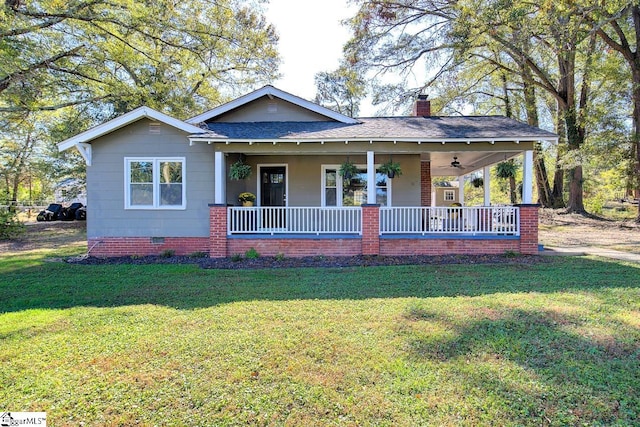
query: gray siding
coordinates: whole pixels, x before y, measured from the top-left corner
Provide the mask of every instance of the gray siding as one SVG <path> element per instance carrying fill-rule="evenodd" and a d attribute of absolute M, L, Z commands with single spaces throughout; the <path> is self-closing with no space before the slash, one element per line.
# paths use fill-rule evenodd
<path fill-rule="evenodd" d="M 204 143 L 190 146 L 185 133 L 172 127 L 163 124 L 150 130 L 150 120 L 142 119 L 92 142 L 92 166 L 87 167 L 88 216 L 87 233 L 89 238 L 138 236 L 143 237 L 209 237 L 209 213 L 208 204 L 213 202 L 214 182 L 214 160 L 212 148 Z M 186 210 L 147 210 L 125 209 L 125 161 L 125 157 L 184 157 L 186 164 L 185 170 L 186 184 Z"/>
<path fill-rule="evenodd" d="M 230 111 L 214 119 L 213 121 L 220 122 L 270 122 L 297 121 L 301 122 L 312 121 L 324 121 L 331 120 L 324 116 L 309 110 L 305 109 L 281 99 L 270 99 L 263 97 L 241 107 L 235 110 Z"/>

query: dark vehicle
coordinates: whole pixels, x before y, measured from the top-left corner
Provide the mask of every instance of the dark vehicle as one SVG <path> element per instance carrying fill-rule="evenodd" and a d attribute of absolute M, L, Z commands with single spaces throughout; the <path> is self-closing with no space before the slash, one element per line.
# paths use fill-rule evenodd
<path fill-rule="evenodd" d="M 58 220 L 63 208 L 61 204 L 57 204 L 53 203 L 55 204 L 50 204 L 47 208 L 39 213 L 36 218 L 38 222 L 47 221 L 53 221 Z"/>
<path fill-rule="evenodd" d="M 61 214 L 59 215 L 59 219 L 63 221 L 71 221 L 75 219 L 76 219 L 76 214 L 77 210 L 83 207 L 83 203 L 75 202 L 77 203 L 73 203 L 68 207 L 63 208 Z"/>
<path fill-rule="evenodd" d="M 75 219 L 78 220 L 86 220 L 86 206 L 83 206 L 81 207 L 75 211 Z"/>

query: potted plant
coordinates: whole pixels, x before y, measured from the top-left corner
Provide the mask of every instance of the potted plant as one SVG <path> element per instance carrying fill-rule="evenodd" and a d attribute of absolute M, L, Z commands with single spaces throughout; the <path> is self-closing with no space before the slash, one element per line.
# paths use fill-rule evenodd
<path fill-rule="evenodd" d="M 251 166 L 244 163 L 242 158 L 232 164 L 229 170 L 229 178 L 232 180 L 243 180 L 248 178 L 251 174 Z"/>
<path fill-rule="evenodd" d="M 402 175 L 400 164 L 390 159 L 389 161 L 379 166 L 378 171 L 380 173 L 387 175 L 388 178 L 393 179 L 396 175 L 398 176 Z"/>
<path fill-rule="evenodd" d="M 353 163 L 347 158 L 347 159 L 341 166 L 339 170 L 339 174 L 346 180 L 349 180 L 354 176 L 358 174 L 358 170 L 357 166 Z"/>
<path fill-rule="evenodd" d="M 241 202 L 243 206 L 253 206 L 254 203 L 256 199 L 256 196 L 252 193 L 248 192 L 244 192 L 240 194 L 238 198 L 239 202 Z"/>
<path fill-rule="evenodd" d="M 471 184 L 472 184 L 474 188 L 478 188 L 483 186 L 484 184 L 483 178 L 481 177 L 476 177 L 471 180 Z"/>

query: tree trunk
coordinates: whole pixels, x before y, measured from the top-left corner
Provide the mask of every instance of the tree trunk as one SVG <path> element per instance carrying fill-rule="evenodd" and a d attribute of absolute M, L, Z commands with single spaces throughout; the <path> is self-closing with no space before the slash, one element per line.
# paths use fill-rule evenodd
<path fill-rule="evenodd" d="M 511 204 L 515 205 L 516 203 L 517 205 L 516 184 L 515 177 L 510 175 L 509 179 L 510 191 L 510 196 Z"/>
<path fill-rule="evenodd" d="M 635 67 L 632 74 L 633 76 L 633 90 L 632 94 L 633 100 L 633 133 L 631 138 L 632 142 L 633 164 L 633 175 L 631 181 L 636 194 L 640 192 L 640 65 Z M 635 221 L 640 223 L 640 202 L 638 205 L 638 210 Z"/>
<path fill-rule="evenodd" d="M 534 171 L 538 193 L 538 201 L 543 207 L 548 208 L 553 207 L 554 203 L 545 163 L 542 153 L 542 144 L 538 142 L 534 145 L 533 161 Z M 531 82 L 532 80 L 529 67 L 523 61 L 521 68 L 523 79 L 523 88 L 525 105 L 527 116 L 527 123 L 531 126 L 539 127 L 539 118 L 537 108 L 535 87 Z"/>
<path fill-rule="evenodd" d="M 566 144 L 566 128 L 564 120 L 561 116 L 560 109 L 556 110 L 557 129 L 557 133 L 559 136 L 559 142 L 557 147 L 556 160 L 553 183 L 552 196 L 552 207 L 556 209 L 567 207 L 564 202 L 564 171 L 561 160 L 563 153 L 563 140 Z"/>

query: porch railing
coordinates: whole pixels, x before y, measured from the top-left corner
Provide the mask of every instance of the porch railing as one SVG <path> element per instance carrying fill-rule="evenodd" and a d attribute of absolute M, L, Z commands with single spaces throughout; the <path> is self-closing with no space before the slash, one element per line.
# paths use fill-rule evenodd
<path fill-rule="evenodd" d="M 467 235 L 520 235 L 519 207 L 510 206 L 484 207 L 380 207 L 380 234 L 448 234 L 453 233 Z M 228 207 L 228 234 L 317 234 L 362 234 L 362 211 L 360 207 Z"/>
<path fill-rule="evenodd" d="M 380 212 L 380 234 L 437 234 L 460 233 L 470 235 L 487 235 L 491 234 L 520 235 L 519 207 L 510 206 L 494 206 L 490 207 L 381 207 Z"/>
<path fill-rule="evenodd" d="M 228 234 L 317 234 L 362 234 L 362 219 L 361 208 L 356 207 L 228 207 Z"/>

